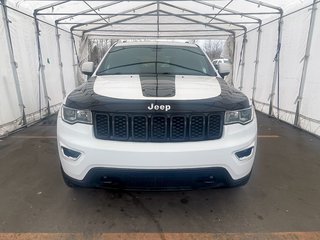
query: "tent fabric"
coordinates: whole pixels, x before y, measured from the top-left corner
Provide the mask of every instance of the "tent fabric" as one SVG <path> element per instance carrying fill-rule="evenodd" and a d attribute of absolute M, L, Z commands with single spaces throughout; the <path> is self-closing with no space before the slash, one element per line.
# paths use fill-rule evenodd
<path fill-rule="evenodd" d="M 154 38 L 173 39 L 236 39 L 230 43 L 234 45 L 234 63 L 232 84 L 253 99 L 256 109 L 269 114 L 271 98 L 273 100 L 272 115 L 291 124 L 295 123 L 297 98 L 299 91 L 312 11 L 310 11 L 313 3 L 319 8 L 319 1 L 313 0 L 228 0 L 150 1 L 130 1 L 58 0 L 54 1 L 20 0 L 1 0 L 0 8 L 5 8 L 7 12 L 12 43 L 26 118 L 26 124 L 30 124 L 46 116 L 49 111 L 56 112 L 63 100 L 64 87 L 67 94 L 85 80 L 79 69 L 79 65 L 88 58 L 88 39 L 93 38 L 122 39 L 150 39 Z M 0 23 L 1 64 L 0 79 L 0 137 L 22 126 L 22 117 L 8 49 L 7 35 L 3 22 Z M 316 16 L 314 32 L 300 113 L 297 126 L 320 136 L 320 117 L 317 106 L 320 101 L 320 84 L 318 80 L 319 72 L 318 64 L 320 55 L 320 47 L 317 40 L 320 36 L 320 17 Z M 279 29 L 279 19 L 283 15 L 280 58 L 279 63 L 279 73 L 275 71 Z M 40 31 L 39 36 L 41 54 L 45 80 L 41 74 L 34 15 L 36 17 Z M 262 30 L 261 35 L 260 56 L 256 72 L 259 23 Z M 59 60 L 58 39 L 60 44 L 61 64 Z M 256 87 L 254 87 L 254 76 L 257 72 Z M 62 68 L 63 84 L 59 74 Z M 57 26 L 59 38 L 55 35 Z M 48 99 L 44 95 L 47 91 Z M 275 90 L 272 95 L 273 85 Z M 49 99 L 49 110 L 47 105 Z"/>
<path fill-rule="evenodd" d="M 301 115 L 301 127 L 306 130 L 316 134 L 320 136 L 320 113 L 319 109 L 320 97 L 320 80 L 319 82 L 320 70 L 319 66 L 320 58 L 320 46 L 319 42 L 320 36 L 320 17 L 318 12 L 314 29 L 313 41 L 311 47 L 311 54 L 309 60 L 309 65 L 307 74 L 306 79 L 307 79 L 302 100 Z M 319 10 L 319 3 L 318 8 Z"/>
<path fill-rule="evenodd" d="M 0 73 L 0 123 L 3 127 L 2 128 L 8 130 L 2 130 L 3 132 L 0 131 L 0 135 L 4 135 L 4 131 L 11 131 L 15 129 L 18 123 L 14 121 L 20 117 L 19 105 L 16 94 L 15 85 L 13 79 L 13 74 L 12 74 L 10 61 L 7 60 L 10 59 L 8 50 L 7 52 L 2 49 L 7 48 L 7 41 L 5 37 L 5 31 L 4 24 L 0 24 L 0 47 L 1 45 L 0 63 L 1 68 Z M 0 10 L 0 16 L 3 20 L 2 12 Z M 13 124 L 7 124 L 11 122 Z"/>
<path fill-rule="evenodd" d="M 19 80 L 27 123 L 30 124 L 40 119 L 46 115 L 48 111 L 45 101 L 45 97 L 43 93 L 43 85 L 39 78 L 39 71 L 38 52 L 36 42 L 34 19 L 10 9 L 6 9 L 9 21 L 10 31 Z M 0 67 L 1 65 L 0 78 L 0 136 L 5 136 L 10 132 L 22 126 L 21 116 L 17 99 L 16 89 L 11 68 L 11 62 L 7 48 L 7 41 L 4 26 L 1 22 L 0 27 Z M 48 95 L 50 98 L 50 104 L 51 112 L 57 111 L 63 99 L 61 86 L 59 78 L 59 66 L 57 52 L 55 30 L 53 27 L 45 23 L 40 23 L 40 39 L 45 71 Z M 67 93 L 73 90 L 76 86 L 73 72 L 68 70 L 74 66 L 72 59 L 71 42 L 71 33 L 61 32 L 60 40 L 62 48 L 62 54 L 64 66 L 63 68 Z"/>
<path fill-rule="evenodd" d="M 310 8 L 306 8 L 291 15 L 286 16 L 283 20 L 283 32 L 280 57 L 280 70 L 279 87 L 277 83 L 274 99 L 274 110 L 273 114 L 280 119 L 291 124 L 294 124 L 297 100 L 301 79 L 309 28 L 310 20 Z M 305 88 L 300 115 L 300 127 L 316 135 L 320 135 L 320 115 L 316 105 L 320 103 L 319 93 L 320 89 L 319 76 L 320 72 L 316 62 L 320 62 L 320 50 L 319 45 L 320 29 L 320 20 L 318 16 L 314 29 L 315 33 L 312 42 L 310 59 Z M 274 60 L 276 52 L 276 44 L 278 22 L 274 22 L 262 27 L 262 38 L 258 77 L 255 100 L 257 110 L 269 114 L 270 100 L 272 89 L 272 82 L 274 70 Z M 246 64 L 243 91 L 250 97 L 252 97 L 253 89 L 253 74 L 255 62 L 255 52 L 257 41 L 257 32 L 253 31 L 248 34 L 248 49 L 245 60 Z M 239 76 L 235 80 L 235 86 L 240 87 Z M 242 43 L 242 38 L 237 38 L 236 42 L 237 46 Z"/>

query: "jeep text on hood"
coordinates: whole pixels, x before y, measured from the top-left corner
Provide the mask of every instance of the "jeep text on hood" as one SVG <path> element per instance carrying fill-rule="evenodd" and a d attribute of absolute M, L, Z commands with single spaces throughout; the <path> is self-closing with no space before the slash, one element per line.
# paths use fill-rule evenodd
<path fill-rule="evenodd" d="M 141 42 L 116 44 L 106 54 L 94 73 L 89 80 L 68 95 L 60 112 L 58 120 L 58 144 L 64 179 L 69 186 L 98 186 L 111 187 L 115 184 L 125 188 L 138 188 L 143 187 L 152 188 L 190 188 L 225 186 L 240 186 L 248 181 L 254 160 L 257 132 L 255 115 L 248 99 L 243 93 L 228 85 L 219 75 L 204 52 L 197 46 L 193 44 Z"/>

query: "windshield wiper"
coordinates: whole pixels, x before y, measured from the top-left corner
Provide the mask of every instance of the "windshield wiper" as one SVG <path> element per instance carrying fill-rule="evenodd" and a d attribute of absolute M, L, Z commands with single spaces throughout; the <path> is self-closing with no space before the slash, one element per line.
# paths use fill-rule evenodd
<path fill-rule="evenodd" d="M 103 74 L 103 73 L 114 69 L 126 67 L 131 66 L 145 64 L 165 64 L 174 66 L 196 72 L 201 73 L 203 75 L 211 76 L 209 74 L 199 70 L 187 67 L 177 64 L 165 62 L 157 62 L 153 61 L 151 62 L 142 62 L 127 64 L 114 67 L 97 72 L 97 75 Z M 162 73 L 154 73 L 157 74 L 164 74 Z M 115 73 L 111 73 L 109 74 L 113 74 Z M 183 75 L 185 74 L 180 74 Z"/>
<path fill-rule="evenodd" d="M 210 75 L 202 71 L 195 69 L 187 67 L 177 64 L 165 62 L 158 62 L 158 63 L 171 65 L 181 68 L 196 72 L 198 72 L 204 75 L 210 76 Z M 180 74 L 183 75 L 185 74 Z"/>
<path fill-rule="evenodd" d="M 102 71 L 97 72 L 97 75 L 99 75 L 107 71 L 108 71 L 119 68 L 127 67 L 137 65 L 143 64 L 156 63 L 154 62 L 140 62 L 136 63 L 132 63 L 130 64 L 121 65 L 114 67 L 102 70 Z"/>

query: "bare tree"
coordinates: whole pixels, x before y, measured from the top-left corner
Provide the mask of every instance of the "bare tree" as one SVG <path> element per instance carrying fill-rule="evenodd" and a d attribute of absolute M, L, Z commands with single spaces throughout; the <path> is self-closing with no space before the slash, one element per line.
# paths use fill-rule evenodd
<path fill-rule="evenodd" d="M 97 66 L 99 62 L 100 62 L 104 55 L 107 51 L 112 45 L 115 41 L 108 39 L 90 39 L 88 44 L 89 50 L 89 55 L 88 60 L 94 62 L 95 64 L 95 66 Z"/>
<path fill-rule="evenodd" d="M 217 58 L 221 58 L 221 54 L 223 50 L 224 42 L 225 41 L 217 40 L 206 40 L 203 45 L 202 47 L 203 49 L 206 53 L 210 59 L 211 61 Z"/>
<path fill-rule="evenodd" d="M 99 63 L 106 52 L 116 41 L 117 40 L 111 39 L 102 39 L 98 38 L 100 39 L 90 39 L 88 44 L 89 50 L 89 61 L 91 61 L 95 63 L 96 66 Z M 198 43 L 207 54 L 211 61 L 217 58 L 221 58 L 221 54 L 223 50 L 224 42 L 226 41 L 218 40 L 203 40 L 199 41 L 191 40 L 190 43 Z M 145 39 L 140 39 L 142 40 L 125 40 L 128 41 L 145 41 Z"/>

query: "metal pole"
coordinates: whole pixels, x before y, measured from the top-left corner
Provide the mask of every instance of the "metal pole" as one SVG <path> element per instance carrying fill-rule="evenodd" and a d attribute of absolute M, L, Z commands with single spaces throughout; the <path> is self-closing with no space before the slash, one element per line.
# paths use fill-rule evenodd
<path fill-rule="evenodd" d="M 206 14 L 204 14 L 191 10 L 181 7 L 176 6 L 169 3 L 161 2 L 162 5 L 168 6 L 182 11 L 190 13 L 194 15 L 199 15 L 205 17 L 210 17 L 210 15 Z M 215 21 L 216 20 L 220 22 L 224 22 L 223 23 L 232 25 L 237 27 L 240 28 L 239 30 L 247 31 L 247 29 L 245 26 L 228 21 L 215 17 Z M 166 13 L 168 13 L 167 14 L 182 18 L 183 16 L 178 14 L 166 12 L 167 11 L 160 11 Z M 209 25 L 206 25 L 211 23 L 203 23 L 207 26 Z M 221 30 L 226 30 L 222 28 L 221 28 L 220 29 Z M 213 26 L 215 25 L 214 23 Z M 218 27 L 215 28 L 217 28 L 219 29 Z"/>
<path fill-rule="evenodd" d="M 84 3 L 93 11 L 94 11 L 95 15 L 98 15 L 102 20 L 108 24 L 108 22 L 102 15 L 101 17 L 101 13 L 100 15 L 95 8 L 91 7 L 91 5 L 87 3 L 87 2 L 83 0 Z"/>
<path fill-rule="evenodd" d="M 247 39 L 247 32 L 246 30 L 243 36 L 243 49 L 241 59 L 241 64 L 240 62 L 241 68 L 241 72 L 240 85 L 239 90 L 242 90 L 243 89 L 244 73 L 245 64 L 246 50 L 246 45 L 248 40 Z"/>
<path fill-rule="evenodd" d="M 99 33 L 97 34 L 88 32 L 84 35 L 92 37 L 94 36 L 96 38 L 107 37 L 115 39 L 123 38 L 127 39 L 134 38 L 157 38 L 157 35 L 125 35 L 121 34 L 117 35 L 109 34 L 103 34 Z M 221 37 L 226 38 L 233 35 L 231 32 L 230 34 L 216 35 L 218 34 L 207 35 L 209 34 L 203 35 L 162 35 L 158 37 L 160 38 L 180 39 L 183 38 L 202 39 L 214 38 Z"/>
<path fill-rule="evenodd" d="M 210 23 L 223 11 L 235 0 L 230 0 L 229 2 L 218 11 L 219 12 L 215 14 L 215 16 L 207 23 Z"/>
<path fill-rule="evenodd" d="M 65 3 L 70 2 L 70 0 L 65 0 L 63 1 L 62 1 L 51 3 L 42 7 L 35 9 L 35 12 L 38 13 L 41 11 L 48 9 L 50 9 L 51 7 L 51 9 L 57 6 L 61 5 Z"/>
<path fill-rule="evenodd" d="M 280 57 L 281 47 L 282 35 L 283 17 L 283 13 L 281 12 L 278 25 L 278 37 L 277 50 L 276 55 L 274 60 L 275 64 L 274 71 L 272 86 L 271 93 L 269 97 L 270 102 L 269 109 L 269 114 L 270 116 L 274 116 L 273 110 L 273 106 L 275 93 L 277 82 L 278 84 L 278 89 L 279 87 L 279 71 Z M 279 117 L 279 90 L 278 92 L 278 119 Z"/>
<path fill-rule="evenodd" d="M 61 54 L 61 53 L 60 36 L 57 23 L 55 25 L 56 36 L 57 46 L 58 57 L 59 65 L 60 78 L 62 91 L 63 98 L 67 97 L 66 96 L 66 92 L 64 80 L 63 71 L 63 66 Z"/>
<path fill-rule="evenodd" d="M 308 68 L 310 54 L 311 52 L 311 48 L 314 30 L 316 16 L 317 10 L 316 0 L 314 0 L 313 3 L 311 14 L 310 24 L 309 29 L 307 43 L 306 48 L 302 73 L 300 85 L 299 92 L 298 96 L 295 102 L 297 104 L 296 109 L 296 111 L 294 123 L 295 126 L 299 126 L 301 104 L 303 97 L 304 90 Z"/>
<path fill-rule="evenodd" d="M 254 79 L 252 91 L 252 101 L 254 105 L 255 103 L 255 97 L 257 82 L 258 77 L 258 73 L 260 57 L 261 39 L 262 31 L 261 27 L 262 23 L 260 20 L 258 31 L 258 38 L 257 42 L 256 57 L 255 64 Z"/>
<path fill-rule="evenodd" d="M 276 12 L 245 12 L 243 13 L 221 13 L 217 16 L 238 16 L 242 17 L 244 16 L 248 16 L 253 15 L 251 16 L 260 15 L 276 15 L 280 13 Z M 78 17 L 77 13 L 67 12 L 54 12 L 52 13 L 40 13 L 37 15 L 48 16 L 68 16 L 77 15 Z M 101 16 L 105 16 L 105 17 L 114 15 L 114 13 L 109 13 L 111 12 L 107 13 L 102 13 L 98 14 Z M 93 13 L 84 13 L 86 14 L 82 14 L 82 16 L 97 16 L 97 14 Z M 190 16 L 190 14 L 185 14 L 181 13 L 183 14 L 178 14 L 176 15 L 186 16 Z M 215 16 L 217 14 L 208 14 L 212 17 L 211 18 Z M 126 14 L 129 15 L 140 15 L 138 14 Z M 101 17 L 100 19 L 99 17 L 99 21 L 102 21 Z M 162 3 L 167 3 L 165 2 L 159 2 Z M 119 16 L 123 15 L 125 14 L 122 14 Z M 169 2 L 171 1 L 166 1 Z"/>
<path fill-rule="evenodd" d="M 233 51 L 232 56 L 233 54 L 232 59 L 232 75 L 230 85 L 231 83 L 232 87 L 234 87 L 235 71 L 235 57 L 236 41 L 236 37 L 235 32 L 232 36 L 233 40 Z"/>
<path fill-rule="evenodd" d="M 159 26 L 160 18 L 160 14 L 159 16 L 160 12 L 159 14 L 160 5 L 159 7 L 159 1 L 157 1 L 157 36 L 159 39 L 160 25 Z"/>
<path fill-rule="evenodd" d="M 245 0 L 245 1 L 255 4 L 259 6 L 263 6 L 267 8 L 273 9 L 279 11 L 280 14 L 283 10 L 281 8 L 274 5 L 270 4 L 269 3 L 258 0 Z"/>
<path fill-rule="evenodd" d="M 72 14 L 73 15 L 68 15 L 60 18 L 56 20 L 57 23 L 61 23 L 61 21 L 66 20 L 69 18 L 78 16 L 83 14 L 88 13 L 94 11 L 91 9 L 87 10 L 86 10 Z M 93 8 L 95 10 L 100 10 L 110 6 L 115 5 L 119 3 L 121 3 L 121 1 L 117 1 L 117 2 L 108 3 L 103 5 L 99 5 Z"/>
<path fill-rule="evenodd" d="M 240 12 L 233 10 L 230 9 L 225 7 L 224 10 L 223 8 L 216 5 L 215 4 L 211 4 L 206 2 L 202 2 L 201 0 L 191 0 L 193 1 L 200 4 L 210 7 L 210 8 L 214 8 L 222 10 L 223 9 L 223 11 L 235 14 L 240 14 Z M 252 24 L 261 22 L 261 19 L 258 18 L 254 16 L 246 15 L 241 15 L 239 16 L 254 20 L 257 22 L 251 22 Z M 244 24 L 246 23 L 240 22 L 238 23 L 240 24 Z"/>
<path fill-rule="evenodd" d="M 12 71 L 14 80 L 17 97 L 20 110 L 21 117 L 21 121 L 19 124 L 23 125 L 27 124 L 25 112 L 24 107 L 21 90 L 17 69 L 18 66 L 16 61 L 15 60 L 13 48 L 10 31 L 9 22 L 8 18 L 5 4 L 5 0 L 1 0 L 2 10 L 2 17 L 5 30 L 5 32 L 9 54 Z"/>
<path fill-rule="evenodd" d="M 118 16 L 118 14 L 123 14 L 128 13 L 132 11 L 134 11 L 145 8 L 156 4 L 153 2 L 151 3 L 145 4 L 141 6 L 129 9 L 125 11 L 120 12 L 122 13 L 113 14 L 113 15 L 109 17 L 110 19 L 114 17 Z M 73 26 L 72 26 L 70 30 L 73 31 L 71 30 L 76 30 L 76 28 L 86 25 L 88 25 L 96 22 L 101 21 L 100 17 L 99 19 L 97 19 L 81 23 L 77 24 Z M 109 24 L 103 24 L 105 26 Z M 150 11 L 153 12 L 155 11 Z M 144 14 L 146 14 L 145 12 Z"/>
<path fill-rule="evenodd" d="M 79 84 L 77 71 L 77 67 L 79 67 L 79 59 L 76 51 L 76 47 L 75 43 L 74 36 L 73 32 L 71 32 L 71 46 L 72 52 L 73 64 L 74 76 L 75 86 L 77 87 Z M 75 59 L 75 54 L 77 58 L 76 57 L 76 62 Z"/>
<path fill-rule="evenodd" d="M 39 23 L 37 18 L 37 14 L 38 13 L 34 12 L 35 30 L 36 37 L 36 41 L 38 52 L 39 71 L 41 76 L 44 94 L 48 111 L 48 115 L 50 115 L 50 101 L 49 103 L 50 98 L 49 98 L 47 90 L 46 81 L 45 70 L 44 72 L 45 67 L 43 63 L 40 41 L 40 34 Z M 41 105 L 40 107 L 40 117 L 41 115 Z"/>

